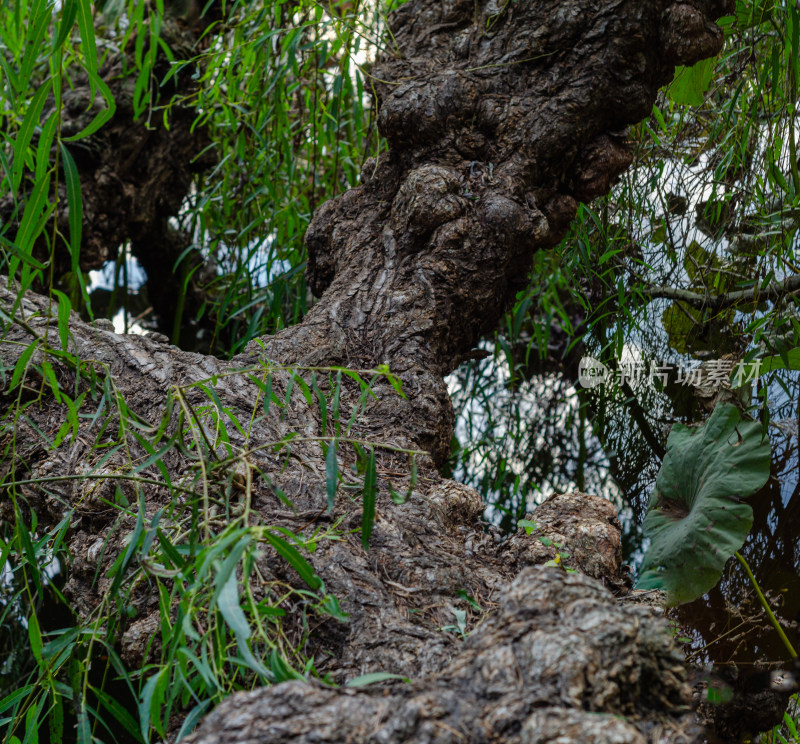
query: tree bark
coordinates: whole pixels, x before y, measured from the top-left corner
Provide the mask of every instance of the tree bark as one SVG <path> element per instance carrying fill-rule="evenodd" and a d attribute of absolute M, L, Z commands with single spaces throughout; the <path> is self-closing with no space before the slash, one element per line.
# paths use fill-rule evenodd
<path fill-rule="evenodd" d="M 171 400 L 175 406 L 167 427 L 195 432 L 195 446 L 165 454 L 164 463 L 181 489 L 223 497 L 244 469 L 246 514 L 252 523 L 302 529 L 307 523 L 341 518 L 347 529 L 361 525 L 361 501 L 339 496 L 332 514 L 326 514 L 326 467 L 319 441 L 325 435 L 321 411 L 295 394 L 284 410 L 256 416 L 262 391 L 255 381 L 272 365 L 272 390 L 284 400 L 295 371 L 310 380 L 311 369 L 343 365 L 364 370 L 386 364 L 403 380 L 404 399 L 385 376 L 377 378 L 349 437 L 378 444 L 379 510 L 368 552 L 352 533 L 321 543 L 308 560 L 350 617 L 348 624 L 324 621 L 308 642 L 321 672 L 340 682 L 367 672 L 392 672 L 414 680 L 363 692 L 292 682 L 233 696 L 204 721 L 191 741 L 506 742 L 676 742 L 697 740 L 684 668 L 664 623 L 649 608 L 611 595 L 624 590 L 618 525 L 610 503 L 579 493 L 552 498 L 534 514 L 540 530 L 503 539 L 481 522 L 482 505 L 474 491 L 437 475 L 453 434 L 453 415 L 443 378 L 493 328 L 526 279 L 532 253 L 554 245 L 563 235 L 580 201 L 605 193 L 630 161 L 624 129 L 650 112 L 658 88 L 670 80 L 675 64 L 689 64 L 719 51 L 723 36 L 712 20 L 730 9 L 729 1 L 521 0 L 509 4 L 411 0 L 394 14 L 391 24 L 395 56 L 383 58 L 373 71 L 380 126 L 391 150 L 364 165 L 361 186 L 320 207 L 308 231 L 309 279 L 320 300 L 301 324 L 254 343 L 230 363 L 177 350 L 152 337 L 123 337 L 72 317 L 68 347 L 77 364 L 45 350 L 62 348 L 56 319 L 48 317 L 47 300 L 30 294 L 14 312 L 14 292 L 2 290 L 2 304 L 10 320 L 0 353 L 8 370 L 33 341 L 38 345 L 21 384 L 5 393 L 5 404 L 26 403 L 7 471 L 43 530 L 69 516 L 69 577 L 64 592 L 81 618 L 89 618 L 112 583 L 108 573 L 137 520 L 110 507 L 118 487 L 132 504 L 143 494 L 147 522 L 170 500 L 156 466 L 137 473 L 150 479 L 144 486 L 115 478 L 148 455 L 128 431 L 119 435 L 126 445 L 108 456 L 104 449 L 121 418 L 110 406 L 81 421 L 79 432 L 54 449 L 50 443 L 66 410 L 55 400 L 40 401 L 46 356 L 65 388 L 87 393 L 85 411 L 112 383 L 141 421 L 157 426 Z M 136 617 L 119 639 L 124 659 L 132 666 L 144 662 L 158 617 L 158 601 L 142 581 L 130 594 Z M 495 612 L 464 641 L 441 630 L 464 603 L 459 590 Z M 208 406 L 212 386 L 228 420 L 251 423 L 249 427 L 226 426 L 226 446 L 199 412 Z M 419 458 L 420 478 L 403 506 L 388 499 L 389 483 L 409 485 L 409 450 L 430 452 Z M 265 553 L 259 564 L 262 575 L 300 586 L 300 579 L 274 554 Z M 342 392 L 341 410 L 359 404 L 359 386 L 346 384 Z M 349 473 L 356 454 L 343 445 L 339 452 L 339 470 Z M 212 469 L 200 469 L 196 454 L 205 440 Z M 268 444 L 286 440 L 289 431 L 301 434 L 277 455 Z M 566 550 L 570 569 L 542 566 Z M 210 529 L 225 523 L 224 515 L 209 514 Z M 294 512 L 275 497 L 279 489 L 290 497 Z"/>

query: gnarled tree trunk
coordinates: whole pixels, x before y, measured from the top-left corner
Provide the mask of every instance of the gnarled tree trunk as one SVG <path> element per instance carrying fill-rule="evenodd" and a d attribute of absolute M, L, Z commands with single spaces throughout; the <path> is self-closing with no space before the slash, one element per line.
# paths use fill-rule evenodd
<path fill-rule="evenodd" d="M 282 398 L 291 382 L 291 366 L 373 368 L 386 363 L 403 380 L 404 399 L 384 377 L 377 382 L 350 436 L 378 445 L 379 508 L 368 552 L 355 535 L 323 543 L 308 560 L 351 618 L 345 626 L 331 620 L 319 627 L 309 643 L 329 655 L 320 668 L 339 682 L 367 672 L 391 672 L 412 678 L 413 683 L 360 692 L 293 682 L 231 697 L 203 722 L 191 741 L 545 742 L 550 741 L 678 742 L 696 739 L 684 669 L 664 624 L 646 607 L 615 599 L 609 589 L 622 588 L 619 533 L 611 504 L 579 493 L 553 498 L 535 513 L 540 532 L 570 553 L 571 574 L 558 567 L 536 567 L 554 557 L 556 549 L 520 532 L 504 542 L 480 521 L 482 507 L 474 491 L 438 476 L 453 432 L 453 415 L 443 379 L 494 326 L 525 279 L 533 252 L 552 246 L 563 236 L 579 202 L 603 193 L 630 162 L 624 129 L 650 112 L 658 88 L 670 80 L 676 64 L 690 64 L 719 51 L 723 37 L 712 21 L 730 8 L 728 0 L 518 0 L 508 3 L 410 0 L 391 19 L 394 53 L 373 69 L 380 125 L 391 151 L 364 165 L 361 186 L 320 207 L 307 233 L 310 285 L 321 298 L 302 324 L 255 343 L 230 363 L 179 351 L 152 337 L 126 337 L 72 320 L 69 348 L 85 366 L 77 389 L 90 389 L 91 369 L 110 378 L 140 419 L 159 421 L 172 386 L 180 386 L 187 412 L 209 402 L 195 382 L 210 379 L 228 416 L 250 421 L 262 391 L 242 369 L 273 363 L 273 390 Z M 10 466 L 41 485 L 24 485 L 24 496 L 43 524 L 56 524 L 71 507 L 69 580 L 64 591 L 84 618 L 90 615 L 111 583 L 106 574 L 136 522 L 133 514 L 119 522 L 103 500 L 117 481 L 58 480 L 61 476 L 90 471 L 100 459 L 93 421 L 84 421 L 78 436 L 53 451 L 39 433 L 58 431 L 64 412 L 52 401 L 27 407 L 26 442 Z M 231 447 L 242 454 L 237 466 L 255 475 L 246 488 L 251 521 L 298 530 L 310 520 L 343 517 L 346 528 L 360 525 L 361 505 L 341 497 L 328 518 L 320 410 L 298 403 L 254 420 L 247 432 L 228 426 Z M 1 359 L 10 368 L 33 340 L 40 346 L 31 362 L 42 361 L 46 341 L 60 347 L 57 323 L 47 318 L 45 299 L 28 296 L 7 331 Z M 141 586 L 132 600 L 138 615 L 120 640 L 125 661 L 141 664 L 157 622 L 157 600 Z M 451 621 L 462 590 L 495 613 L 464 641 L 439 629 Z M 422 450 L 419 480 L 405 505 L 388 499 L 388 483 L 409 483 L 408 460 L 401 450 Z M 300 579 L 275 556 L 261 558 L 263 574 L 296 584 Z M 151 483 L 144 492 L 147 520 L 165 503 L 167 489 Z M 264 446 L 299 431 L 286 460 Z M 177 481 L 191 465 L 176 451 L 164 459 Z M 120 451 L 102 464 L 104 474 L 130 467 Z M 51 360 L 63 382 L 74 378 L 74 371 Z M 292 513 L 274 496 L 278 487 L 294 502 Z M 360 395 L 356 385 L 343 391 L 342 407 Z M 339 466 L 345 469 L 355 459 L 341 447 Z M 3 292 L 3 306 L 13 306 L 13 293 Z M 132 457 L 146 454 L 131 440 Z"/>

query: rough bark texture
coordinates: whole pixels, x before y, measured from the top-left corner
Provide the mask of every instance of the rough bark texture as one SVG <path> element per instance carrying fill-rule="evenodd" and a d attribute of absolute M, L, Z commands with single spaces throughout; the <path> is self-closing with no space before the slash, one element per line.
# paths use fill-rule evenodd
<path fill-rule="evenodd" d="M 398 55 L 383 60 L 374 71 L 379 125 L 392 151 L 362 168 L 362 186 L 326 203 L 317 212 L 307 232 L 310 286 L 324 296 L 301 325 L 276 336 L 268 346 L 271 356 L 309 361 L 330 360 L 358 366 L 387 362 L 421 391 L 386 419 L 392 431 L 405 431 L 439 463 L 448 453 L 453 419 L 442 377 L 457 366 L 482 335 L 491 331 L 526 278 L 532 252 L 554 245 L 563 235 L 580 201 L 603 194 L 631 161 L 624 129 L 650 113 L 657 89 L 672 79 L 675 63 L 690 64 L 719 50 L 723 34 L 711 21 L 730 8 L 728 0 L 683 3 L 612 0 L 605 2 L 544 0 L 499 4 L 490 2 L 411 2 L 399 8 L 391 24 Z"/>
<path fill-rule="evenodd" d="M 563 234 L 580 200 L 602 194 L 630 161 L 623 129 L 649 112 L 658 87 L 670 79 L 675 63 L 690 63 L 720 49 L 721 34 L 711 21 L 729 7 L 727 1 L 521 0 L 506 4 L 413 0 L 399 9 L 392 23 L 398 53 L 374 69 L 380 125 L 392 151 L 364 167 L 362 185 L 319 209 L 308 232 L 310 283 L 322 297 L 303 323 L 252 346 L 231 364 L 170 348 L 155 338 L 125 337 L 73 320 L 70 351 L 113 379 L 133 410 L 145 420 L 158 421 L 170 387 L 210 378 L 266 358 L 282 365 L 374 367 L 385 362 L 402 378 L 407 400 L 382 381 L 356 424 L 357 436 L 389 445 L 430 450 L 432 458 L 422 458 L 420 483 L 405 506 L 393 505 L 386 495 L 388 479 L 403 480 L 408 470 L 407 457 L 383 448 L 377 468 L 382 495 L 369 552 L 354 535 L 322 543 L 309 561 L 351 617 L 348 625 L 327 621 L 309 642 L 328 656 L 317 668 L 340 682 L 366 672 L 389 671 L 411 677 L 414 683 L 357 693 L 293 682 L 231 698 L 202 724 L 193 742 L 349 741 L 400 742 L 674 742 L 695 740 L 685 673 L 665 625 L 647 608 L 618 603 L 607 589 L 623 588 L 618 527 L 610 503 L 579 493 L 554 497 L 536 512 L 540 532 L 570 552 L 569 565 L 586 576 L 535 566 L 555 557 L 555 548 L 521 532 L 505 541 L 480 521 L 482 506 L 473 490 L 439 477 L 434 467 L 447 454 L 454 421 L 443 378 L 495 324 L 525 278 L 532 252 L 553 245 Z M 325 466 L 318 443 L 298 441 L 286 462 L 254 444 L 278 441 L 290 430 L 320 436 L 319 412 L 296 399 L 289 412 L 256 420 L 247 442 L 233 426 L 227 434 L 253 465 L 252 519 L 297 530 L 312 520 L 344 517 L 345 528 L 360 525 L 359 501 L 340 498 L 332 516 L 325 515 Z M 24 486 L 24 496 L 44 527 L 62 520 L 65 508 L 73 507 L 67 596 L 82 617 L 89 617 L 111 581 L 105 575 L 136 521 L 108 507 L 116 482 L 91 480 Z M 85 420 L 79 437 L 51 452 L 38 432 L 57 431 L 63 417 L 59 405 L 27 407 L 17 460 L 7 464 L 21 479 L 87 472 L 105 453 L 92 448 L 98 431 Z M 46 317 L 46 300 L 29 295 L 0 347 L 4 365 L 9 368 L 35 336 L 59 347 L 56 321 Z M 120 642 L 128 664 L 141 664 L 155 623 L 158 601 L 142 585 L 132 600 L 138 615 Z M 248 421 L 259 391 L 243 374 L 217 377 L 216 392 L 232 415 Z M 441 630 L 462 603 L 460 589 L 496 613 L 463 642 Z M 299 579 L 275 556 L 262 557 L 262 574 L 298 585 Z M 167 490 L 153 486 L 145 495 L 148 520 L 168 500 Z M 187 472 L 188 463 L 172 452 L 165 463 L 176 475 Z M 285 394 L 289 373 L 276 370 L 273 385 L 279 397 Z M 274 497 L 275 486 L 291 497 L 297 511 L 292 513 Z M 185 390 L 190 405 L 204 404 L 200 389 Z M 127 464 L 114 456 L 102 466 L 110 473 Z M 358 388 L 343 393 L 343 408 L 356 399 Z M 13 294 L 2 292 L 3 306 L 13 305 Z M 350 466 L 343 447 L 339 466 Z M 145 455 L 130 441 L 133 457 Z"/>
<path fill-rule="evenodd" d="M 211 744 L 218 741 L 278 743 L 290 741 L 341 742 L 504 742 L 508 744 L 542 742 L 610 742 L 638 744 L 648 741 L 690 741 L 698 733 L 689 727 L 680 732 L 680 716 L 653 717 L 653 711 L 679 710 L 687 701 L 681 655 L 668 643 L 650 608 L 635 605 L 621 606 L 596 582 L 552 568 L 526 568 L 503 594 L 498 612 L 465 641 L 456 659 L 439 674 L 418 683 L 357 693 L 289 683 L 261 693 L 234 695 L 216 710 L 190 740 L 194 744 Z M 648 719 L 648 729 L 635 725 L 642 714 Z"/>

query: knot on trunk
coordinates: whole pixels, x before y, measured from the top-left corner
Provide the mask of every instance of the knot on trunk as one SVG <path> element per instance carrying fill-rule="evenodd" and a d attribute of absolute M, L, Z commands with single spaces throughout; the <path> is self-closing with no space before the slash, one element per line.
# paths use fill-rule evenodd
<path fill-rule="evenodd" d="M 677 3 L 668 7 L 664 14 L 661 42 L 666 61 L 676 65 L 692 65 L 703 59 L 714 56 L 721 50 L 723 42 L 723 32 L 703 10 L 690 3 Z"/>

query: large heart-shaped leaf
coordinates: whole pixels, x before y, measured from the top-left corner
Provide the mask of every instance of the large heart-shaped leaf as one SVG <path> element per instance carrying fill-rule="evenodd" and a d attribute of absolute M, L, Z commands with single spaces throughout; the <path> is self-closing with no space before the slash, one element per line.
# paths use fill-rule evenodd
<path fill-rule="evenodd" d="M 676 423 L 669 437 L 665 458 L 657 478 L 644 523 L 644 534 L 650 540 L 637 589 L 665 589 L 670 604 L 679 604 L 694 600 L 711 589 L 718 581 L 726 562 L 742 545 L 752 525 L 753 515 L 751 507 L 742 500 L 761 488 L 768 480 L 770 464 L 770 443 L 762 438 L 762 429 L 759 423 L 741 420 L 738 410 L 731 404 L 719 404 L 706 422 L 697 428 Z"/>

